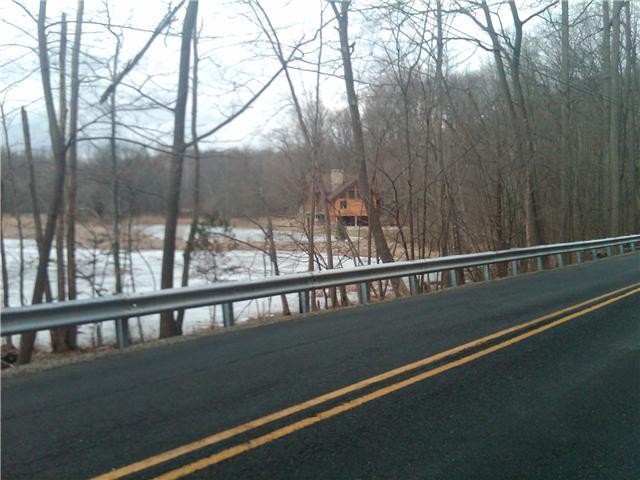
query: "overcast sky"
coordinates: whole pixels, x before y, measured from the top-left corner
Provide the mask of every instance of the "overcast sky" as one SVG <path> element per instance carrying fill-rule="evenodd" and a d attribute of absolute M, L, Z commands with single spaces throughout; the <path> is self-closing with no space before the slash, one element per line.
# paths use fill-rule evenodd
<path fill-rule="evenodd" d="M 201 57 L 199 105 L 199 128 L 201 132 L 216 125 L 238 108 L 276 72 L 279 68 L 247 6 L 240 1 L 207 0 L 200 2 L 198 25 L 201 38 L 199 50 Z M 37 147 L 47 147 L 49 143 L 44 111 L 41 80 L 35 48 L 37 44 L 35 22 L 16 4 L 5 0 L 0 8 L 0 16 L 4 23 L 0 31 L 2 70 L 0 74 L 0 95 L 9 121 L 10 144 L 17 149 L 22 149 L 22 136 L 18 113 L 20 106 L 27 106 L 31 117 L 33 141 Z M 86 61 L 81 68 L 82 79 L 80 125 L 95 122 L 101 111 L 95 107 L 97 99 L 108 83 L 106 77 L 106 61 L 112 57 L 115 47 L 114 37 L 104 27 L 107 18 L 104 0 L 86 0 L 82 50 Z M 264 95 L 243 115 L 210 139 L 203 147 L 256 146 L 271 146 L 273 132 L 292 121 L 288 90 L 284 77 L 280 77 Z M 159 102 L 169 104 L 175 100 L 180 29 L 184 12 L 184 6 L 167 35 L 158 38 L 143 60 L 127 78 L 125 83 L 136 86 Z M 113 28 L 122 35 L 123 43 L 119 64 L 119 69 L 136 53 L 167 10 L 169 2 L 163 0 L 143 1 L 109 0 L 112 25 L 133 28 Z M 312 39 L 320 24 L 320 13 L 323 8 L 325 23 L 334 15 L 325 0 L 262 0 L 284 44 L 291 45 L 303 39 Z M 373 81 L 371 60 L 380 54 L 379 45 L 386 35 L 356 11 L 351 16 L 350 36 L 355 43 L 354 50 L 356 74 L 364 82 Z M 344 108 L 344 82 L 333 75 L 342 73 L 334 23 L 323 29 L 324 40 L 321 91 L 322 102 L 329 109 Z M 159 108 L 147 112 L 131 111 L 120 114 L 121 121 L 133 129 L 120 129 L 121 136 L 141 139 L 142 135 L 157 138 L 161 143 L 169 144 L 172 121 L 169 111 Z M 51 63 L 57 69 L 59 18 L 66 11 L 69 22 L 69 49 L 73 38 L 76 0 L 49 0 L 47 9 L 49 40 L 52 48 Z M 469 44 L 458 40 L 449 47 L 451 65 L 461 69 L 475 69 L 488 57 Z M 450 25 L 452 36 L 470 35 L 482 38 L 481 32 L 466 18 L 458 17 Z M 315 74 L 292 70 L 293 76 L 300 94 L 314 92 Z M 318 41 L 304 47 L 304 60 L 293 66 L 312 70 L 318 57 Z M 136 95 L 129 87 L 122 87 L 118 94 L 119 103 L 126 104 Z M 22 0 L 21 4 L 36 18 L 38 10 L 38 0 Z M 96 122 L 85 130 L 88 135 L 99 136 L 105 127 Z M 356 1 L 353 6 L 357 10 L 370 4 Z M 53 71 L 53 83 L 57 86 L 57 71 Z M 141 131 L 141 126 L 150 127 L 153 131 Z"/>

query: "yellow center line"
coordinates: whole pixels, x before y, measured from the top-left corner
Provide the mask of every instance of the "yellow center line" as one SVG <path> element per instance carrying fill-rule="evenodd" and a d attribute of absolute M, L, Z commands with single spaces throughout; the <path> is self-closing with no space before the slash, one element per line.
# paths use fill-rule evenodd
<path fill-rule="evenodd" d="M 89 480 L 116 480 L 131 474 L 141 471 L 212 445 L 246 432 L 345 395 L 427 365 L 503 336 L 532 326 L 559 315 L 611 296 L 628 289 L 640 286 L 639 282 L 584 301 L 544 315 L 527 322 L 510 327 L 455 347 L 393 369 L 321 395 L 270 414 L 186 444 L 94 477 Z"/>
<path fill-rule="evenodd" d="M 636 289 L 556 320 L 485 349 L 382 388 L 306 418 L 290 424 L 266 434 L 226 449 L 197 461 L 158 476 L 154 480 L 174 480 L 197 471 L 211 466 L 238 455 L 340 414 L 434 376 L 470 362 L 507 347 L 593 311 L 638 292 L 640 292 L 640 287 Z"/>

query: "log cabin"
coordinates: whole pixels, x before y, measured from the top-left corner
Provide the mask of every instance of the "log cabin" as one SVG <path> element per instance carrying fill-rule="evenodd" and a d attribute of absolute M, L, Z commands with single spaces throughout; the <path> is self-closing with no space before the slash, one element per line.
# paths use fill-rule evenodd
<path fill-rule="evenodd" d="M 365 204 L 361 196 L 356 175 L 345 174 L 342 169 L 332 169 L 329 174 L 323 174 L 315 189 L 316 206 L 315 217 L 317 222 L 324 222 L 324 210 L 321 204 L 321 188 L 323 189 L 328 206 L 329 221 L 335 225 L 338 219 L 343 226 L 368 226 L 369 222 Z M 304 218 L 308 221 L 311 214 L 311 181 L 307 179 L 304 191 L 303 210 Z M 381 205 L 381 197 L 371 191 L 371 201 L 375 208 L 379 209 Z"/>

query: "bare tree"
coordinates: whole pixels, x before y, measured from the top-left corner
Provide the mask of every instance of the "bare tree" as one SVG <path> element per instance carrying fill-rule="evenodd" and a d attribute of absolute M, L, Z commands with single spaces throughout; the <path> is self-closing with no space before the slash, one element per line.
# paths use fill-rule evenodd
<path fill-rule="evenodd" d="M 187 147 L 185 140 L 185 122 L 189 85 L 189 73 L 191 38 L 194 33 L 197 15 L 198 0 L 190 0 L 187 9 L 182 29 L 177 97 L 174 113 L 174 126 L 170 176 L 168 189 L 167 208 L 163 246 L 163 252 L 161 282 L 161 289 L 173 288 L 173 280 L 177 225 L 180 207 L 180 195 L 185 151 Z M 161 313 L 160 330 L 160 337 L 165 338 L 180 333 L 172 311 Z"/>
<path fill-rule="evenodd" d="M 560 90 L 562 98 L 561 111 L 561 160 L 560 164 L 565 166 L 562 171 L 561 201 L 563 214 L 562 223 L 562 235 L 564 240 L 572 239 L 575 234 L 577 211 L 573 194 L 575 187 L 573 180 L 575 178 L 570 139 L 570 110 L 571 106 L 570 95 L 569 46 L 569 5 L 568 0 L 564 0 L 560 3 L 562 8 L 561 21 L 561 55 Z"/>
<path fill-rule="evenodd" d="M 58 217 L 62 209 L 65 175 L 65 154 L 66 148 L 56 115 L 51 84 L 49 58 L 45 26 L 47 1 L 41 0 L 39 10 L 37 27 L 38 39 L 38 50 L 41 76 L 49 126 L 49 130 L 56 170 L 52 196 L 43 237 L 42 247 L 39 255 L 38 266 L 31 303 L 36 304 L 41 303 L 43 294 L 45 290 L 47 281 L 47 270 L 50 257 L 50 253 Z M 35 340 L 35 332 L 30 332 L 21 335 L 18 363 L 25 364 L 30 362 Z"/>
<path fill-rule="evenodd" d="M 77 275 L 76 256 L 76 215 L 77 193 L 77 172 L 78 168 L 77 153 L 78 129 L 78 114 L 80 78 L 79 74 L 84 8 L 84 0 L 78 0 L 76 14 L 74 36 L 74 42 L 72 48 L 71 71 L 71 84 L 69 114 L 69 138 L 68 143 L 69 178 L 67 194 L 67 230 L 66 234 L 67 244 L 67 273 L 68 295 L 69 299 L 77 299 L 77 288 L 76 279 Z M 71 327 L 67 332 L 67 340 L 70 347 L 75 348 L 76 343 L 75 334 L 75 327 Z"/>
<path fill-rule="evenodd" d="M 331 5 L 338 24 L 345 85 L 349 107 L 354 146 L 354 153 L 358 176 L 359 187 L 368 216 L 370 229 L 375 243 L 377 254 L 383 262 L 393 262 L 394 260 L 386 240 L 379 218 L 377 207 L 373 205 L 367 169 L 365 145 L 359 108 L 351 62 L 351 48 L 348 35 L 348 17 L 350 2 L 346 1 L 341 1 L 339 9 L 335 1 L 331 1 Z"/>
<path fill-rule="evenodd" d="M 191 130 L 192 139 L 196 139 L 193 145 L 193 193 L 191 219 L 188 236 L 183 253 L 183 266 L 181 282 L 181 286 L 186 287 L 189 283 L 191 260 L 200 218 L 200 179 L 201 173 L 200 168 L 201 164 L 199 142 L 197 141 L 198 75 L 199 60 L 197 44 L 198 44 L 198 36 L 196 32 L 193 35 L 193 56 L 192 79 Z M 176 321 L 178 333 L 182 334 L 182 330 L 185 313 L 184 309 L 177 312 Z"/>
<path fill-rule="evenodd" d="M 115 39 L 115 48 L 111 70 L 111 83 L 113 87 L 110 92 L 109 101 L 109 121 L 110 125 L 109 154 L 111 170 L 111 202 L 112 206 L 111 219 L 111 245 L 115 283 L 115 294 L 123 293 L 123 275 L 121 266 L 120 241 L 120 186 L 117 143 L 117 84 L 120 52 L 122 40 L 120 35 L 114 31 L 111 22 L 109 4 L 105 1 L 105 7 L 107 18 L 107 29 Z M 116 319 L 117 338 L 125 345 L 129 343 L 130 337 L 128 319 Z"/>
<path fill-rule="evenodd" d="M 284 50 L 277 31 L 267 13 L 259 1 L 253 0 L 250 4 L 258 23 L 268 40 L 275 55 L 283 69 L 293 104 L 299 129 L 303 137 L 305 148 L 305 153 L 310 159 L 307 178 L 311 194 L 310 203 L 309 219 L 307 227 L 308 243 L 307 247 L 308 257 L 308 271 L 314 271 L 316 249 L 315 242 L 315 231 L 316 211 L 319 207 L 322 213 L 324 228 L 328 270 L 334 268 L 331 225 L 329 221 L 329 205 L 319 168 L 319 162 L 321 135 L 320 72 L 320 67 L 322 60 L 323 34 L 323 10 L 321 9 L 320 17 L 318 57 L 316 67 L 315 95 L 311 123 L 305 118 L 300 100 L 289 71 L 288 64 L 290 56 L 285 55 Z M 337 300 L 335 288 L 331 288 L 330 293 L 333 307 L 337 305 Z M 311 308 L 315 308 L 315 292 L 311 291 Z M 319 192 L 319 205 L 316 204 L 316 192 Z"/>
<path fill-rule="evenodd" d="M 620 137 L 621 133 L 620 80 L 619 70 L 620 66 L 621 34 L 621 12 L 624 2 L 613 2 L 611 17 L 611 27 L 610 60 L 610 96 L 609 161 L 610 203 L 611 209 L 610 216 L 609 233 L 613 236 L 619 234 L 621 229 L 620 220 L 620 209 L 621 205 L 620 190 L 622 170 L 620 164 Z"/>
<path fill-rule="evenodd" d="M 67 25 L 66 14 L 62 13 L 60 25 L 59 68 L 58 96 L 59 104 L 58 110 L 59 118 L 58 122 L 61 136 L 64 143 L 66 139 L 67 104 L 66 87 L 66 66 L 67 44 Z M 56 261 L 56 280 L 57 294 L 56 298 L 58 302 L 66 300 L 66 287 L 64 241 L 65 219 L 62 213 L 58 218 L 55 237 Z M 52 351 L 58 353 L 63 352 L 68 350 L 65 340 L 65 327 L 55 328 L 50 331 Z M 66 164 L 66 147 L 64 160 Z"/>
<path fill-rule="evenodd" d="M 154 41 L 166 28 L 168 28 L 174 19 L 176 14 L 180 9 L 186 0 L 181 0 L 174 8 L 167 12 L 154 30 L 147 41 L 136 55 L 129 61 L 103 93 L 100 98 L 100 103 L 104 103 L 113 92 L 118 85 L 143 57 Z"/>

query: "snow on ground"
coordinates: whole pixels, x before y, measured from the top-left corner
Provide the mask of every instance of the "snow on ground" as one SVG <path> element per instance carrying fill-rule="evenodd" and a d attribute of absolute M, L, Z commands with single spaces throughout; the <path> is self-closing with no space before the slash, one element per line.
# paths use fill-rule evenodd
<path fill-rule="evenodd" d="M 234 250 L 221 254 L 200 256 L 193 260 L 190 285 L 200 285 L 215 281 L 249 280 L 267 277 L 273 274 L 271 265 L 267 256 L 260 252 L 241 250 Z M 112 258 L 107 250 L 77 248 L 79 299 L 110 295 L 114 290 L 114 276 L 112 272 Z M 159 286 L 162 254 L 161 250 L 143 250 L 132 253 L 130 259 L 123 257 L 121 262 L 126 270 L 124 281 L 124 292 L 140 292 L 157 290 Z M 252 318 L 270 316 L 283 311 L 280 296 L 234 303 L 236 321 L 241 322 Z M 188 310 L 185 315 L 184 330 L 187 334 L 214 325 L 222 325 L 222 316 L 219 305 Z M 5 239 L 10 290 L 10 306 L 20 306 L 19 277 L 19 241 L 15 239 Z M 37 266 L 37 248 L 34 240 L 24 240 L 25 267 L 23 300 L 26 305 L 30 303 Z M 99 328 L 105 343 L 115 343 L 115 332 L 114 322 L 79 326 L 78 342 L 81 347 L 91 347 L 96 341 Z M 133 341 L 158 337 L 159 327 L 158 314 L 133 319 L 129 321 Z M 306 271 L 307 257 L 304 252 L 282 252 L 277 255 L 281 274 L 286 274 Z M 39 348 L 46 350 L 50 349 L 49 332 L 38 332 L 36 343 Z M 179 286 L 182 272 L 182 253 L 177 251 L 174 285 Z M 234 235 L 241 235 L 247 239 L 252 239 L 255 232 L 262 234 L 258 229 L 234 229 Z M 336 259 L 336 266 L 346 268 L 355 267 L 353 258 L 341 257 Z M 297 310 L 297 294 L 291 294 L 287 296 L 292 311 Z M 54 266 L 50 271 L 52 293 L 57 291 Z M 52 265 L 55 265 L 55 250 L 53 253 Z"/>

